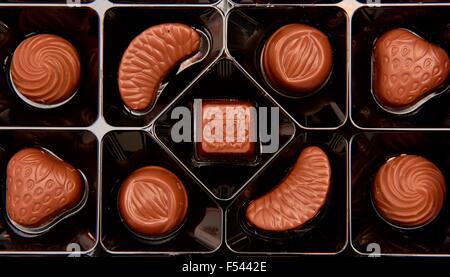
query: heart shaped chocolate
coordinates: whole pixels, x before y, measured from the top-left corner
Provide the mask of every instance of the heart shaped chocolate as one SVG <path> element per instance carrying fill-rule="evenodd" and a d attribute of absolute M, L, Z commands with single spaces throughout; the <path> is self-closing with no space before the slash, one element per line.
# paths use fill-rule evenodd
<path fill-rule="evenodd" d="M 31 228 L 36 228 L 44 226 L 51 221 L 77 206 L 82 199 L 84 188 L 84 184 L 80 172 L 71 165 L 63 161 L 43 150 L 32 148 L 25 148 L 16 153 L 10 160 L 7 167 L 7 180 L 6 207 L 9 217 L 14 224 L 20 227 Z"/>
<path fill-rule="evenodd" d="M 408 30 L 404 29 L 395 29 L 386 33 L 377 40 L 374 49 L 374 76 L 373 85 L 374 93 L 377 99 L 384 107 L 396 109 L 402 109 L 409 108 L 425 97 L 436 91 L 448 78 L 450 71 L 450 60 L 448 55 L 445 50 L 436 45 L 434 45 Z"/>

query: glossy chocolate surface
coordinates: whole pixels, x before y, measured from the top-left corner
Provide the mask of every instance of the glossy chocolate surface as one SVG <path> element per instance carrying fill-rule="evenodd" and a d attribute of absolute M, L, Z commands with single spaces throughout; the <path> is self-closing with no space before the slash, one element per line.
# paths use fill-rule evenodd
<path fill-rule="evenodd" d="M 157 237 L 167 235 L 176 230 L 182 223 L 187 213 L 188 205 L 188 199 L 186 190 L 180 179 L 173 173 L 166 169 L 158 166 L 147 166 L 134 171 L 124 182 L 121 187 L 119 194 L 119 210 L 122 217 L 125 222 L 132 230 L 141 235 Z"/>
<path fill-rule="evenodd" d="M 450 60 L 445 50 L 436 45 L 431 44 L 409 30 L 399 28 L 387 32 L 377 40 L 374 49 L 374 82 L 373 87 L 375 95 L 382 105 L 394 108 L 406 108 L 414 104 L 422 98 L 433 92 L 447 80 L 450 72 Z"/>
<path fill-rule="evenodd" d="M 29 100 L 36 103 L 49 105 L 61 103 L 70 98 L 76 91 L 80 85 L 81 71 L 80 58 L 78 52 L 72 44 L 66 40 L 58 36 L 49 34 L 39 34 L 30 37 L 21 42 L 14 52 L 11 64 L 11 78 L 14 86 L 19 93 Z"/>
<path fill-rule="evenodd" d="M 131 110 L 141 111 L 151 108 L 156 98 L 158 89 L 171 70 L 181 62 L 198 51 L 200 46 L 200 35 L 191 27 L 183 24 L 175 23 L 166 23 L 150 27 L 143 32 L 132 41 L 123 55 L 119 69 L 118 79 L 120 94 L 125 105 Z"/>
<path fill-rule="evenodd" d="M 269 38 L 264 47 L 262 59 L 264 71 L 272 86 L 291 96 L 301 96 L 316 91 L 325 83 L 329 76 L 333 65 L 333 53 L 331 45 L 326 35 L 314 27 L 302 24 L 289 24 L 279 29 Z"/>
<path fill-rule="evenodd" d="M 416 227 L 421 226 L 431 221 L 439 214 L 444 202 L 446 191 L 445 178 L 439 169 L 431 162 L 421 156 L 411 155 L 401 155 L 390 159 L 380 168 L 376 176 L 372 191 L 373 200 L 377 210 L 387 221 L 395 225 L 403 227 Z"/>
<path fill-rule="evenodd" d="M 303 149 L 294 166 L 284 180 L 274 189 L 268 193 L 250 203 L 246 211 L 246 218 L 251 224 L 260 229 L 273 232 L 281 232 L 299 228 L 316 216 L 324 205 L 328 195 L 331 179 L 331 166 L 327 154 L 318 147 L 312 146 Z"/>
<path fill-rule="evenodd" d="M 44 225 L 64 212 L 73 208 L 81 201 L 85 186 L 82 180 L 80 173 L 71 165 L 40 149 L 32 148 L 25 148 L 16 153 L 8 162 L 7 173 L 7 189 L 6 206 L 9 217 L 14 223 L 24 227 L 39 227 Z"/>
<path fill-rule="evenodd" d="M 254 107 L 251 103 L 243 101 L 211 100 L 204 100 L 202 103 L 202 141 L 197 148 L 201 155 L 212 156 L 217 155 L 252 156 L 255 152 L 255 141 L 251 141 L 256 125 L 255 112 Z"/>

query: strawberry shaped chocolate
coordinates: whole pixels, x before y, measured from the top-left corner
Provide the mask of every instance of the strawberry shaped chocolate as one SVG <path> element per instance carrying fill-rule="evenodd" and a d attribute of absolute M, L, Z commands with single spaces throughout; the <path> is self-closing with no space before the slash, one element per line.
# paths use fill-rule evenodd
<path fill-rule="evenodd" d="M 25 148 L 16 153 L 8 162 L 7 171 L 6 209 L 10 219 L 14 226 L 18 227 L 20 230 L 38 228 L 45 226 L 69 212 L 78 206 L 83 199 L 85 188 L 85 184 L 79 171 L 72 166 L 44 150 L 33 148 Z"/>
<path fill-rule="evenodd" d="M 449 57 L 445 50 L 436 45 L 432 44 L 410 31 L 405 29 L 394 29 L 384 34 L 376 41 L 373 52 L 374 64 L 373 92 L 379 103 L 384 107 L 398 110 L 411 108 L 417 103 L 439 89 L 447 81 L 450 71 L 450 62 Z"/>

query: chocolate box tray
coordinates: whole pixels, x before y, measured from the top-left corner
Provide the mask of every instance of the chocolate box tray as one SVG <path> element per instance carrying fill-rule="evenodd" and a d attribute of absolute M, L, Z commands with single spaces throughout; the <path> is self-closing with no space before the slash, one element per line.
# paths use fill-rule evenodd
<path fill-rule="evenodd" d="M 4 62 L 0 78 L 0 165 L 2 196 L 0 203 L 0 256 L 165 256 L 182 255 L 223 257 L 248 255 L 253 257 L 323 255 L 354 256 L 450 256 L 449 226 L 450 142 L 450 93 L 444 93 L 427 101 L 416 112 L 406 115 L 394 115 L 382 109 L 371 95 L 371 64 L 373 42 L 389 29 L 408 28 L 450 53 L 450 1 L 268 0 L 87 0 L 77 1 L 3 0 L 0 4 L 0 57 Z M 40 147 L 48 149 L 83 172 L 89 185 L 87 202 L 79 212 L 60 222 L 45 234 L 35 237 L 22 237 L 8 223 L 5 192 L 7 163 L 14 153 L 25 147 Z M 193 157 L 197 146 L 192 142 L 173 142 L 171 130 L 176 121 L 172 113 L 176 107 L 192 107 L 195 99 L 233 99 L 249 101 L 259 107 L 275 107 L 279 109 L 278 149 L 272 153 L 259 153 L 253 163 L 197 163 Z M 209 50 L 205 58 L 177 74 L 172 75 L 150 111 L 142 115 L 135 115 L 125 108 L 120 96 L 117 78 L 121 57 L 132 39 L 151 26 L 170 22 L 184 23 L 209 35 Z M 413 231 L 396 229 L 381 219 L 371 203 L 370 189 L 377 169 L 390 157 L 402 154 L 416 154 L 426 157 L 441 169 L 447 184 L 447 197 L 441 212 L 433 223 Z M 319 146 L 328 155 L 332 174 L 329 193 L 324 207 L 317 216 L 301 229 L 283 234 L 265 234 L 248 227 L 242 211 L 249 201 L 267 192 L 284 178 L 301 151 L 309 146 Z M 79 90 L 68 103 L 53 109 L 37 109 L 26 104 L 15 94 L 8 80 L 11 56 L 23 38 L 35 33 L 48 33 L 58 35 L 70 41 L 79 51 L 82 73 Z M 290 22 L 306 24 L 321 30 L 329 39 L 333 53 L 333 67 L 327 81 L 314 94 L 300 98 L 290 98 L 277 93 L 264 77 L 261 67 L 261 53 L 265 42 L 274 31 Z M 162 166 L 175 173 L 185 185 L 190 202 L 186 218 L 174 235 L 156 243 L 140 236 L 125 226 L 117 204 L 120 185 L 132 171 L 147 165 Z"/>

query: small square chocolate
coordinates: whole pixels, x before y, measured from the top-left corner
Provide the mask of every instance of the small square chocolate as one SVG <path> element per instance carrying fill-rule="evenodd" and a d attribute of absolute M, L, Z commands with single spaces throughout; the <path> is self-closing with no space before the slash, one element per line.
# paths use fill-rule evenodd
<path fill-rule="evenodd" d="M 196 143 L 196 150 L 197 158 L 201 161 L 217 158 L 229 160 L 239 160 L 250 161 L 255 159 L 257 138 L 256 133 L 256 109 L 254 105 L 248 101 L 234 100 L 204 100 L 202 103 L 202 109 L 198 119 L 195 123 L 201 140 Z"/>

